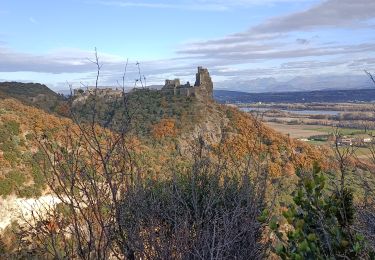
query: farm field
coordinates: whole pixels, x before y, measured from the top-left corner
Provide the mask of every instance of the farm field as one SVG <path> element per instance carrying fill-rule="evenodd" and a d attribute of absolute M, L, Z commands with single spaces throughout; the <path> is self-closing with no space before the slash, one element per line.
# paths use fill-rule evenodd
<path fill-rule="evenodd" d="M 270 122 L 265 122 L 266 125 L 279 132 L 283 134 L 288 135 L 292 138 L 299 139 L 309 139 L 315 136 L 327 135 L 331 133 L 335 130 L 333 127 L 328 127 L 317 125 L 292 125 Z M 356 137 L 365 136 L 365 135 L 363 130 L 348 128 L 340 128 L 339 130 L 341 134 L 347 136 Z M 367 159 L 371 153 L 369 149 L 365 147 L 353 147 L 353 152 L 354 150 L 356 156 L 360 159 Z M 315 145 L 329 145 L 331 144 L 327 141 L 313 140 L 309 140 L 305 142 Z"/>
<path fill-rule="evenodd" d="M 311 125 L 294 125 L 284 124 L 272 122 L 265 122 L 265 124 L 277 131 L 286 135 L 288 135 L 292 138 L 308 138 L 312 136 L 319 135 L 327 134 L 328 132 L 328 127 L 327 129 L 322 127 L 323 126 L 315 125 L 317 126 Z"/>

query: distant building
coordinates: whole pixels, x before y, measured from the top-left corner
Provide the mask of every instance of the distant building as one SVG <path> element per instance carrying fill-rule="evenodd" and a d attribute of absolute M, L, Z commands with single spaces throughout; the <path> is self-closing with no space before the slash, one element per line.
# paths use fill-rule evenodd
<path fill-rule="evenodd" d="M 338 144 L 340 145 L 351 146 L 353 145 L 353 139 L 351 138 L 342 138 L 338 140 Z"/>
<path fill-rule="evenodd" d="M 83 97 L 91 95 L 95 95 L 95 94 L 100 97 L 108 97 L 106 96 L 118 97 L 122 96 L 123 92 L 124 91 L 120 89 L 104 88 L 88 88 L 84 89 L 80 88 L 78 89 L 74 89 L 73 92 L 74 97 L 79 98 L 79 97 Z"/>
<path fill-rule="evenodd" d="M 192 96 L 196 97 L 200 99 L 209 100 L 213 99 L 213 83 L 210 74 L 206 68 L 198 67 L 198 70 L 196 74 L 196 80 L 194 86 L 193 86 L 188 82 L 182 86 L 179 79 L 169 80 L 170 79 L 165 80 L 165 83 L 161 90 L 162 92 L 174 95 L 185 96 L 189 97 Z M 95 95 L 102 98 L 104 97 L 111 98 L 121 97 L 124 94 L 122 90 L 109 88 L 81 88 L 77 89 L 74 89 L 73 94 L 75 101 L 83 101 L 90 96 Z"/>
<path fill-rule="evenodd" d="M 358 146 L 365 146 L 373 142 L 373 139 L 370 137 L 362 137 L 364 138 L 359 137 L 355 137 L 351 138 L 347 137 L 342 137 L 337 140 L 337 144 L 339 145 L 348 146 L 353 146 L 351 145 Z"/>
<path fill-rule="evenodd" d="M 182 86 L 179 79 L 169 80 L 168 78 L 165 82 L 165 84 L 161 90 L 165 93 L 170 93 L 174 95 L 189 96 L 194 96 L 198 98 L 206 98 L 213 99 L 213 83 L 209 73 L 206 68 L 198 67 L 198 71 L 196 74 L 196 80 L 194 86 L 191 86 L 189 82 L 183 85 Z"/>

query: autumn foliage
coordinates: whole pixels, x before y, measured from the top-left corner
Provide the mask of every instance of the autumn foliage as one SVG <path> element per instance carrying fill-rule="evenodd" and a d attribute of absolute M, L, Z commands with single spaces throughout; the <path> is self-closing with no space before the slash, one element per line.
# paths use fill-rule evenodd
<path fill-rule="evenodd" d="M 157 139 L 161 139 L 167 137 L 175 137 L 177 133 L 177 131 L 174 119 L 162 119 L 162 120 L 154 125 L 153 125 L 152 129 L 152 133 L 153 137 Z"/>

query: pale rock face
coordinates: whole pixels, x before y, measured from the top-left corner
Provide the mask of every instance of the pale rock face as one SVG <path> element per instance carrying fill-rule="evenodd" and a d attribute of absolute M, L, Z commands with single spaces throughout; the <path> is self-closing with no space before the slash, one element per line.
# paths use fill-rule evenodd
<path fill-rule="evenodd" d="M 209 104 L 205 109 L 210 109 L 205 112 L 205 120 L 199 123 L 194 127 L 193 131 L 182 135 L 179 141 L 179 146 L 180 153 L 186 155 L 190 153 L 188 150 L 191 146 L 191 143 L 201 138 L 205 145 L 209 146 L 219 144 L 222 140 L 224 134 L 223 129 L 227 127 L 229 123 L 229 120 L 226 115 Z"/>
<path fill-rule="evenodd" d="M 5 198 L 0 198 L 0 234 L 8 226 L 13 222 L 17 222 L 21 224 L 25 220 L 32 221 L 31 211 L 37 211 L 41 215 L 49 209 L 54 206 L 61 202 L 58 198 L 52 195 L 45 195 L 35 199 L 33 198 L 26 199 L 24 198 L 18 198 L 15 196 L 9 196 Z"/>

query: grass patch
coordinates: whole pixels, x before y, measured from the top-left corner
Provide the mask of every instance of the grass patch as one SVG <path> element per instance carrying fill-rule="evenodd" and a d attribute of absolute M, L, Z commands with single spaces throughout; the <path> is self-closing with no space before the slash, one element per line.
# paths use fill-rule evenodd
<path fill-rule="evenodd" d="M 327 143 L 327 141 L 323 141 L 309 140 L 308 143 L 314 145 L 326 145 Z"/>
<path fill-rule="evenodd" d="M 339 132 L 343 135 L 352 135 L 365 134 L 365 131 L 361 129 L 347 128 L 339 128 Z M 329 134 L 334 132 L 335 130 L 335 128 L 327 126 L 328 127 L 323 126 L 321 127 L 307 127 L 302 129 L 305 130 L 311 130 L 325 133 Z"/>

